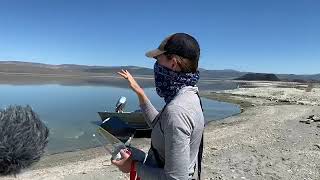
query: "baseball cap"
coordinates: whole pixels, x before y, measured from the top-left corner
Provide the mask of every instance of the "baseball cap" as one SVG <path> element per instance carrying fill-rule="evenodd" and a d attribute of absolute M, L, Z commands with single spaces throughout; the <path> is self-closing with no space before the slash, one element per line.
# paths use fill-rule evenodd
<path fill-rule="evenodd" d="M 200 48 L 198 43 L 196 39 L 190 35 L 185 33 L 175 33 L 164 39 L 161 43 L 158 48 L 147 52 L 146 56 L 150 58 L 154 58 L 164 53 L 170 54 L 174 54 L 180 56 L 189 60 L 194 60 L 198 61 L 199 60 L 200 52 Z"/>

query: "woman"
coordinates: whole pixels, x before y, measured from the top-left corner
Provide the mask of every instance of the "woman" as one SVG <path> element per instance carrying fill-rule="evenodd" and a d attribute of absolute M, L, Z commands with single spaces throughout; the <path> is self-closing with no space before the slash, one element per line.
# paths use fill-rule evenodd
<path fill-rule="evenodd" d="M 156 59 L 154 67 L 154 74 L 156 91 L 159 96 L 164 98 L 166 104 L 160 113 L 155 109 L 142 89 L 127 70 L 122 70 L 119 74 L 124 78 L 128 80 L 129 85 L 139 98 L 140 107 L 144 115 L 145 120 L 152 129 L 151 140 L 151 147 L 145 161 L 134 161 L 128 153 L 121 151 L 123 159 L 118 161 L 111 161 L 123 172 L 128 173 L 132 167 L 136 168 L 137 174 L 142 180 L 155 179 L 191 179 L 196 177 L 196 170 L 199 164 L 198 160 L 202 155 L 202 146 L 201 145 L 204 126 L 204 119 L 200 99 L 198 95 L 198 88 L 195 86 L 199 79 L 198 63 L 200 54 L 200 49 L 197 40 L 190 35 L 183 33 L 176 33 L 166 38 L 157 49 L 149 52 L 145 56 Z"/>

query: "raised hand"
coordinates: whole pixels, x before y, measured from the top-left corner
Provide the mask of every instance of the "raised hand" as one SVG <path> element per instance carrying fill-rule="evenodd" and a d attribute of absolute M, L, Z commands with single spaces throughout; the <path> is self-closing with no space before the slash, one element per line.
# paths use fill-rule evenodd
<path fill-rule="evenodd" d="M 136 81 L 133 77 L 129 72 L 130 71 L 124 70 L 122 68 L 121 72 L 116 72 L 120 75 L 125 79 L 127 79 L 129 83 L 130 88 L 136 93 L 139 94 L 143 93 L 143 90 Z"/>

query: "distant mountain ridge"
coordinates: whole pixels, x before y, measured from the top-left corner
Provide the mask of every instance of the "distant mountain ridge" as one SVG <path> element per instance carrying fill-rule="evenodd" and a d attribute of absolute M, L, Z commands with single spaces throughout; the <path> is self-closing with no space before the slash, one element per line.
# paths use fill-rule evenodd
<path fill-rule="evenodd" d="M 120 70 L 125 69 L 129 70 L 132 74 L 137 75 L 142 75 L 153 76 L 153 69 L 143 67 L 133 66 L 91 66 L 87 65 L 67 64 L 53 65 L 49 64 L 29 62 L 17 61 L 0 61 L 0 73 L 29 73 L 52 74 L 63 74 L 84 73 L 88 74 L 92 73 L 96 74 L 97 73 L 110 74 L 114 74 Z M 200 73 L 202 79 L 235 79 L 245 75 L 252 72 L 243 72 L 230 69 L 222 70 L 208 70 L 203 68 L 199 68 Z M 275 74 L 278 78 L 282 80 L 293 81 L 320 81 L 320 72 L 319 74 L 307 75 L 283 74 Z"/>
<path fill-rule="evenodd" d="M 76 73 L 102 73 L 113 74 L 117 72 L 122 69 L 127 69 L 131 71 L 129 72 L 137 73 L 141 75 L 151 75 L 153 74 L 153 70 L 148 68 L 132 66 L 92 66 L 87 65 L 67 64 L 55 65 L 40 63 L 27 62 L 17 61 L 0 61 L 0 72 L 9 73 L 35 73 L 46 74 L 65 73 L 69 74 Z"/>
<path fill-rule="evenodd" d="M 199 70 L 202 78 L 212 78 L 214 77 L 216 79 L 234 79 L 243 75 L 247 73 L 246 72 L 242 72 L 234 70 L 209 70 L 201 69 Z"/>

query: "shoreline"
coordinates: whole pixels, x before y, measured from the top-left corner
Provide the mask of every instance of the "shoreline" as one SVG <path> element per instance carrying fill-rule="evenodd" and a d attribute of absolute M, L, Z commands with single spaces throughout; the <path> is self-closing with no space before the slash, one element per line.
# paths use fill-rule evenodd
<path fill-rule="evenodd" d="M 24 74 L 26 73 L 18 74 L 0 74 L 0 85 L 15 85 L 19 86 L 30 85 L 50 85 L 73 86 L 109 86 L 123 88 L 128 88 L 128 84 L 126 80 L 116 74 L 98 74 L 94 75 L 80 74 L 55 74 Z M 243 83 L 242 81 L 221 79 L 201 79 L 198 84 L 198 87 L 202 90 L 211 90 L 218 87 L 218 89 L 232 89 L 237 87 L 237 83 Z M 154 88 L 154 80 L 153 76 L 143 75 L 136 75 L 135 77 L 138 83 L 144 88 Z"/>
<path fill-rule="evenodd" d="M 225 91 L 201 91 L 201 96 L 219 101 L 227 102 L 240 105 L 243 110 L 242 113 L 216 121 L 212 121 L 208 123 L 205 129 L 205 140 L 203 164 L 203 175 L 204 179 L 316 179 L 320 177 L 320 122 L 302 123 L 300 122 L 311 115 L 318 115 L 320 111 L 320 105 L 310 105 L 303 95 L 304 93 L 299 94 L 291 87 L 285 90 L 275 87 L 262 87 L 251 91 L 244 88 Z M 87 179 L 127 179 L 129 176 L 121 173 L 109 162 L 110 156 L 106 156 L 103 148 L 99 147 L 86 150 L 56 154 L 43 157 L 40 161 L 31 168 L 20 174 L 16 178 L 6 177 L 8 180 L 19 179 L 66 179 L 70 180 Z M 146 139 L 138 139 L 138 141 L 133 142 L 133 146 L 143 149 L 146 152 L 149 147 L 150 140 Z M 282 98 L 295 98 L 299 95 L 306 104 L 298 104 L 294 101 L 278 101 Z M 316 88 L 310 92 L 320 97 L 320 89 Z M 282 91 L 284 95 L 278 98 L 278 91 Z M 292 91 L 295 92 L 292 96 L 288 96 Z M 260 91 L 265 89 L 268 93 L 264 95 L 265 91 Z M 257 93 L 253 95 L 249 93 Z"/>
<path fill-rule="evenodd" d="M 62 152 L 51 154 L 45 155 L 41 158 L 39 162 L 33 165 L 30 169 L 30 170 L 34 170 L 53 167 L 58 166 L 64 165 L 66 163 L 74 163 L 80 161 L 87 161 L 89 160 L 98 158 L 99 159 L 103 159 L 110 160 L 111 157 L 107 151 L 101 146 L 97 147 L 96 147 L 80 150 L 70 151 L 66 152 Z M 136 147 L 140 149 L 147 149 L 150 142 L 150 138 L 136 138 L 138 139 L 133 139 L 132 144 L 132 146 Z"/>

